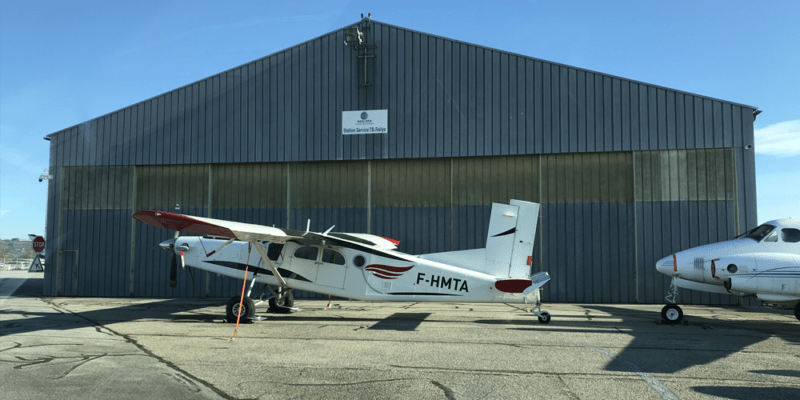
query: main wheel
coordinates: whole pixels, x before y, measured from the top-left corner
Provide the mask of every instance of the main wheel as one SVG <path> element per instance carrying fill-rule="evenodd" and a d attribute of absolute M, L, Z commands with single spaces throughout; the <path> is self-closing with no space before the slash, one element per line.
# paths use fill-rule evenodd
<path fill-rule="evenodd" d="M 543 324 L 547 324 L 550 322 L 551 318 L 550 314 L 548 312 L 544 311 L 542 312 L 541 312 L 539 317 L 538 318 L 539 322 Z"/>
<path fill-rule="evenodd" d="M 662 318 L 666 323 L 671 324 L 678 324 L 682 321 L 683 317 L 683 313 L 681 308 L 675 304 L 666 304 L 662 309 L 661 314 Z"/>
<path fill-rule="evenodd" d="M 794 314 L 797 319 L 800 320 L 800 303 L 799 303 L 795 306 L 794 310 Z"/>
<path fill-rule="evenodd" d="M 233 322 L 237 320 L 237 315 L 239 314 L 240 298 L 239 296 L 234 296 L 228 301 L 226 308 L 226 317 L 229 322 Z M 241 303 L 241 320 L 249 320 L 255 316 L 255 305 L 253 301 L 250 297 L 244 297 Z"/>
<path fill-rule="evenodd" d="M 275 313 L 288 313 L 289 309 L 293 307 L 293 296 L 291 292 L 287 292 L 282 295 L 280 302 L 274 297 L 269 300 L 270 310 Z"/>

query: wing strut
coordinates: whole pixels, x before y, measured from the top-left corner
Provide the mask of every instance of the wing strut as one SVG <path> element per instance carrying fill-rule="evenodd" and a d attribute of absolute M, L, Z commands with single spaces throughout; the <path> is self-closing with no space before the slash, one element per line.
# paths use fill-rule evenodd
<path fill-rule="evenodd" d="M 263 249 L 255 240 L 251 240 L 250 243 L 258 251 L 262 258 L 267 264 L 274 275 L 282 287 L 287 287 L 286 281 L 285 281 L 271 261 Z"/>

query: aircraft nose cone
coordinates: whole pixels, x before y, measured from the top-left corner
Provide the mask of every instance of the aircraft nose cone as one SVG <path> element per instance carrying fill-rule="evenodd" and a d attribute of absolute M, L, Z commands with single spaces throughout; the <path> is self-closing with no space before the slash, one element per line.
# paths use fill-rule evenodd
<path fill-rule="evenodd" d="M 656 267 L 657 271 L 667 275 L 671 276 L 675 275 L 675 261 L 672 254 L 656 262 Z"/>
<path fill-rule="evenodd" d="M 162 242 L 158 245 L 163 249 L 169 251 L 174 251 L 174 244 L 176 240 L 174 237 L 173 239 L 169 239 Z"/>

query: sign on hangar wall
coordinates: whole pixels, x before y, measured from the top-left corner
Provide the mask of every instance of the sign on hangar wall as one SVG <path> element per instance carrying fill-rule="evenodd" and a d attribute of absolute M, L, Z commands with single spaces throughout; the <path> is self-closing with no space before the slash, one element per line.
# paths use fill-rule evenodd
<path fill-rule="evenodd" d="M 359 134 L 388 134 L 388 110 L 360 110 L 358 111 L 342 111 L 342 135 Z"/>

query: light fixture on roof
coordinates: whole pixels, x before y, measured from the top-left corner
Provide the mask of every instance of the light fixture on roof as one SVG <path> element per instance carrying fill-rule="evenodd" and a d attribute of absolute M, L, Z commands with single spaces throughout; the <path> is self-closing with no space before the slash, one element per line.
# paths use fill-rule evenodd
<path fill-rule="evenodd" d="M 357 27 L 345 28 L 345 45 L 351 44 L 355 44 L 356 46 L 360 46 L 363 42 L 363 33 Z"/>

